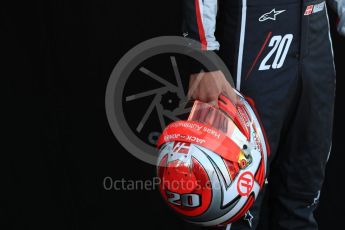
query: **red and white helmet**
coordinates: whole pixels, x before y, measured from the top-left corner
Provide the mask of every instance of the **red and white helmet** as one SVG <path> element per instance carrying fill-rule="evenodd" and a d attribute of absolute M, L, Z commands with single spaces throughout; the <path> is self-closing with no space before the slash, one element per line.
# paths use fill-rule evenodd
<path fill-rule="evenodd" d="M 171 123 L 164 131 L 158 141 L 159 155 L 157 168 L 158 176 L 161 180 L 160 191 L 167 204 L 183 217 L 186 221 L 203 226 L 217 226 L 224 225 L 234 222 L 243 216 L 249 209 L 258 195 L 264 183 L 266 175 L 267 160 L 269 153 L 269 147 L 262 127 L 256 114 L 252 100 L 246 99 L 239 93 L 241 103 L 235 106 L 224 96 L 219 97 L 219 109 L 208 104 L 196 101 L 189 116 L 188 120 Z"/>

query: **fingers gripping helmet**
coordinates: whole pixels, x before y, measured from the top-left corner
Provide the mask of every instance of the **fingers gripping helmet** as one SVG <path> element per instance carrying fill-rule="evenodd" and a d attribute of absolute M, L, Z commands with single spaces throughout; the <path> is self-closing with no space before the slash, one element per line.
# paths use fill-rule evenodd
<path fill-rule="evenodd" d="M 265 136 L 264 131 L 256 114 L 253 103 L 250 99 L 245 99 L 239 92 L 240 102 L 235 106 L 224 96 L 219 97 L 219 109 L 197 100 L 194 104 L 188 120 L 175 122 L 169 125 L 158 140 L 159 156 L 157 167 L 158 176 L 161 180 L 160 191 L 166 203 L 187 221 L 196 224 L 204 226 L 217 226 L 224 225 L 234 222 L 243 216 L 252 205 L 264 183 L 266 174 L 267 158 L 269 154 L 269 148 Z"/>

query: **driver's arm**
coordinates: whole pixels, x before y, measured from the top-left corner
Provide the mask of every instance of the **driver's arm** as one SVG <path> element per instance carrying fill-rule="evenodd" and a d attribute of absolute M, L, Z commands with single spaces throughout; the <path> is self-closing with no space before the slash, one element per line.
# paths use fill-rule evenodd
<path fill-rule="evenodd" d="M 205 52 L 205 56 L 209 52 L 219 50 L 220 46 L 215 36 L 216 22 L 218 7 L 218 0 L 183 0 L 183 30 L 184 36 L 195 40 L 201 43 L 200 49 Z M 218 99 L 221 93 L 225 95 L 234 103 L 237 103 L 237 96 L 230 84 L 222 72 L 218 70 L 212 70 L 211 72 L 199 73 L 195 73 L 191 75 L 190 80 L 188 96 L 192 99 L 199 100 L 210 103 L 217 107 L 218 104 Z"/>

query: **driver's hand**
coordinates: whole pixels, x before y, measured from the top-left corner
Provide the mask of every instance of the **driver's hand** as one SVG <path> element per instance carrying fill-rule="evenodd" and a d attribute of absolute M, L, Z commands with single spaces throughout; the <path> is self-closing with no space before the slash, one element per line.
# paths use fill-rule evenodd
<path fill-rule="evenodd" d="M 188 97 L 190 99 L 199 100 L 213 105 L 218 107 L 218 99 L 221 94 L 223 94 L 230 99 L 232 103 L 236 104 L 240 101 L 238 97 L 234 90 L 224 76 L 223 72 L 219 71 L 213 72 L 203 72 L 198 74 L 194 74 L 190 77 Z"/>

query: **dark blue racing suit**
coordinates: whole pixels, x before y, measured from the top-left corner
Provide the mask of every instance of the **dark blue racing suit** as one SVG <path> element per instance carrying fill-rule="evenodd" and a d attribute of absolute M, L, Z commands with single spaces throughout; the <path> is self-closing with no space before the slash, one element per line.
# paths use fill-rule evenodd
<path fill-rule="evenodd" d="M 228 67 L 233 76 L 236 88 L 254 100 L 268 137 L 271 148 L 268 182 L 252 208 L 240 221 L 232 224 L 231 229 L 255 229 L 265 223 L 264 229 L 295 229 L 312 230 L 318 229 L 313 213 L 317 205 L 325 175 L 325 169 L 331 149 L 336 78 L 326 2 L 322 0 L 239 0 L 183 0 L 184 24 L 184 35 L 200 42 L 205 53 L 217 51 Z M 332 2 L 341 17 L 344 10 L 344 0 Z M 344 17 L 339 24 L 339 32 L 344 31 Z M 186 228 L 193 229 L 192 225 Z"/>

